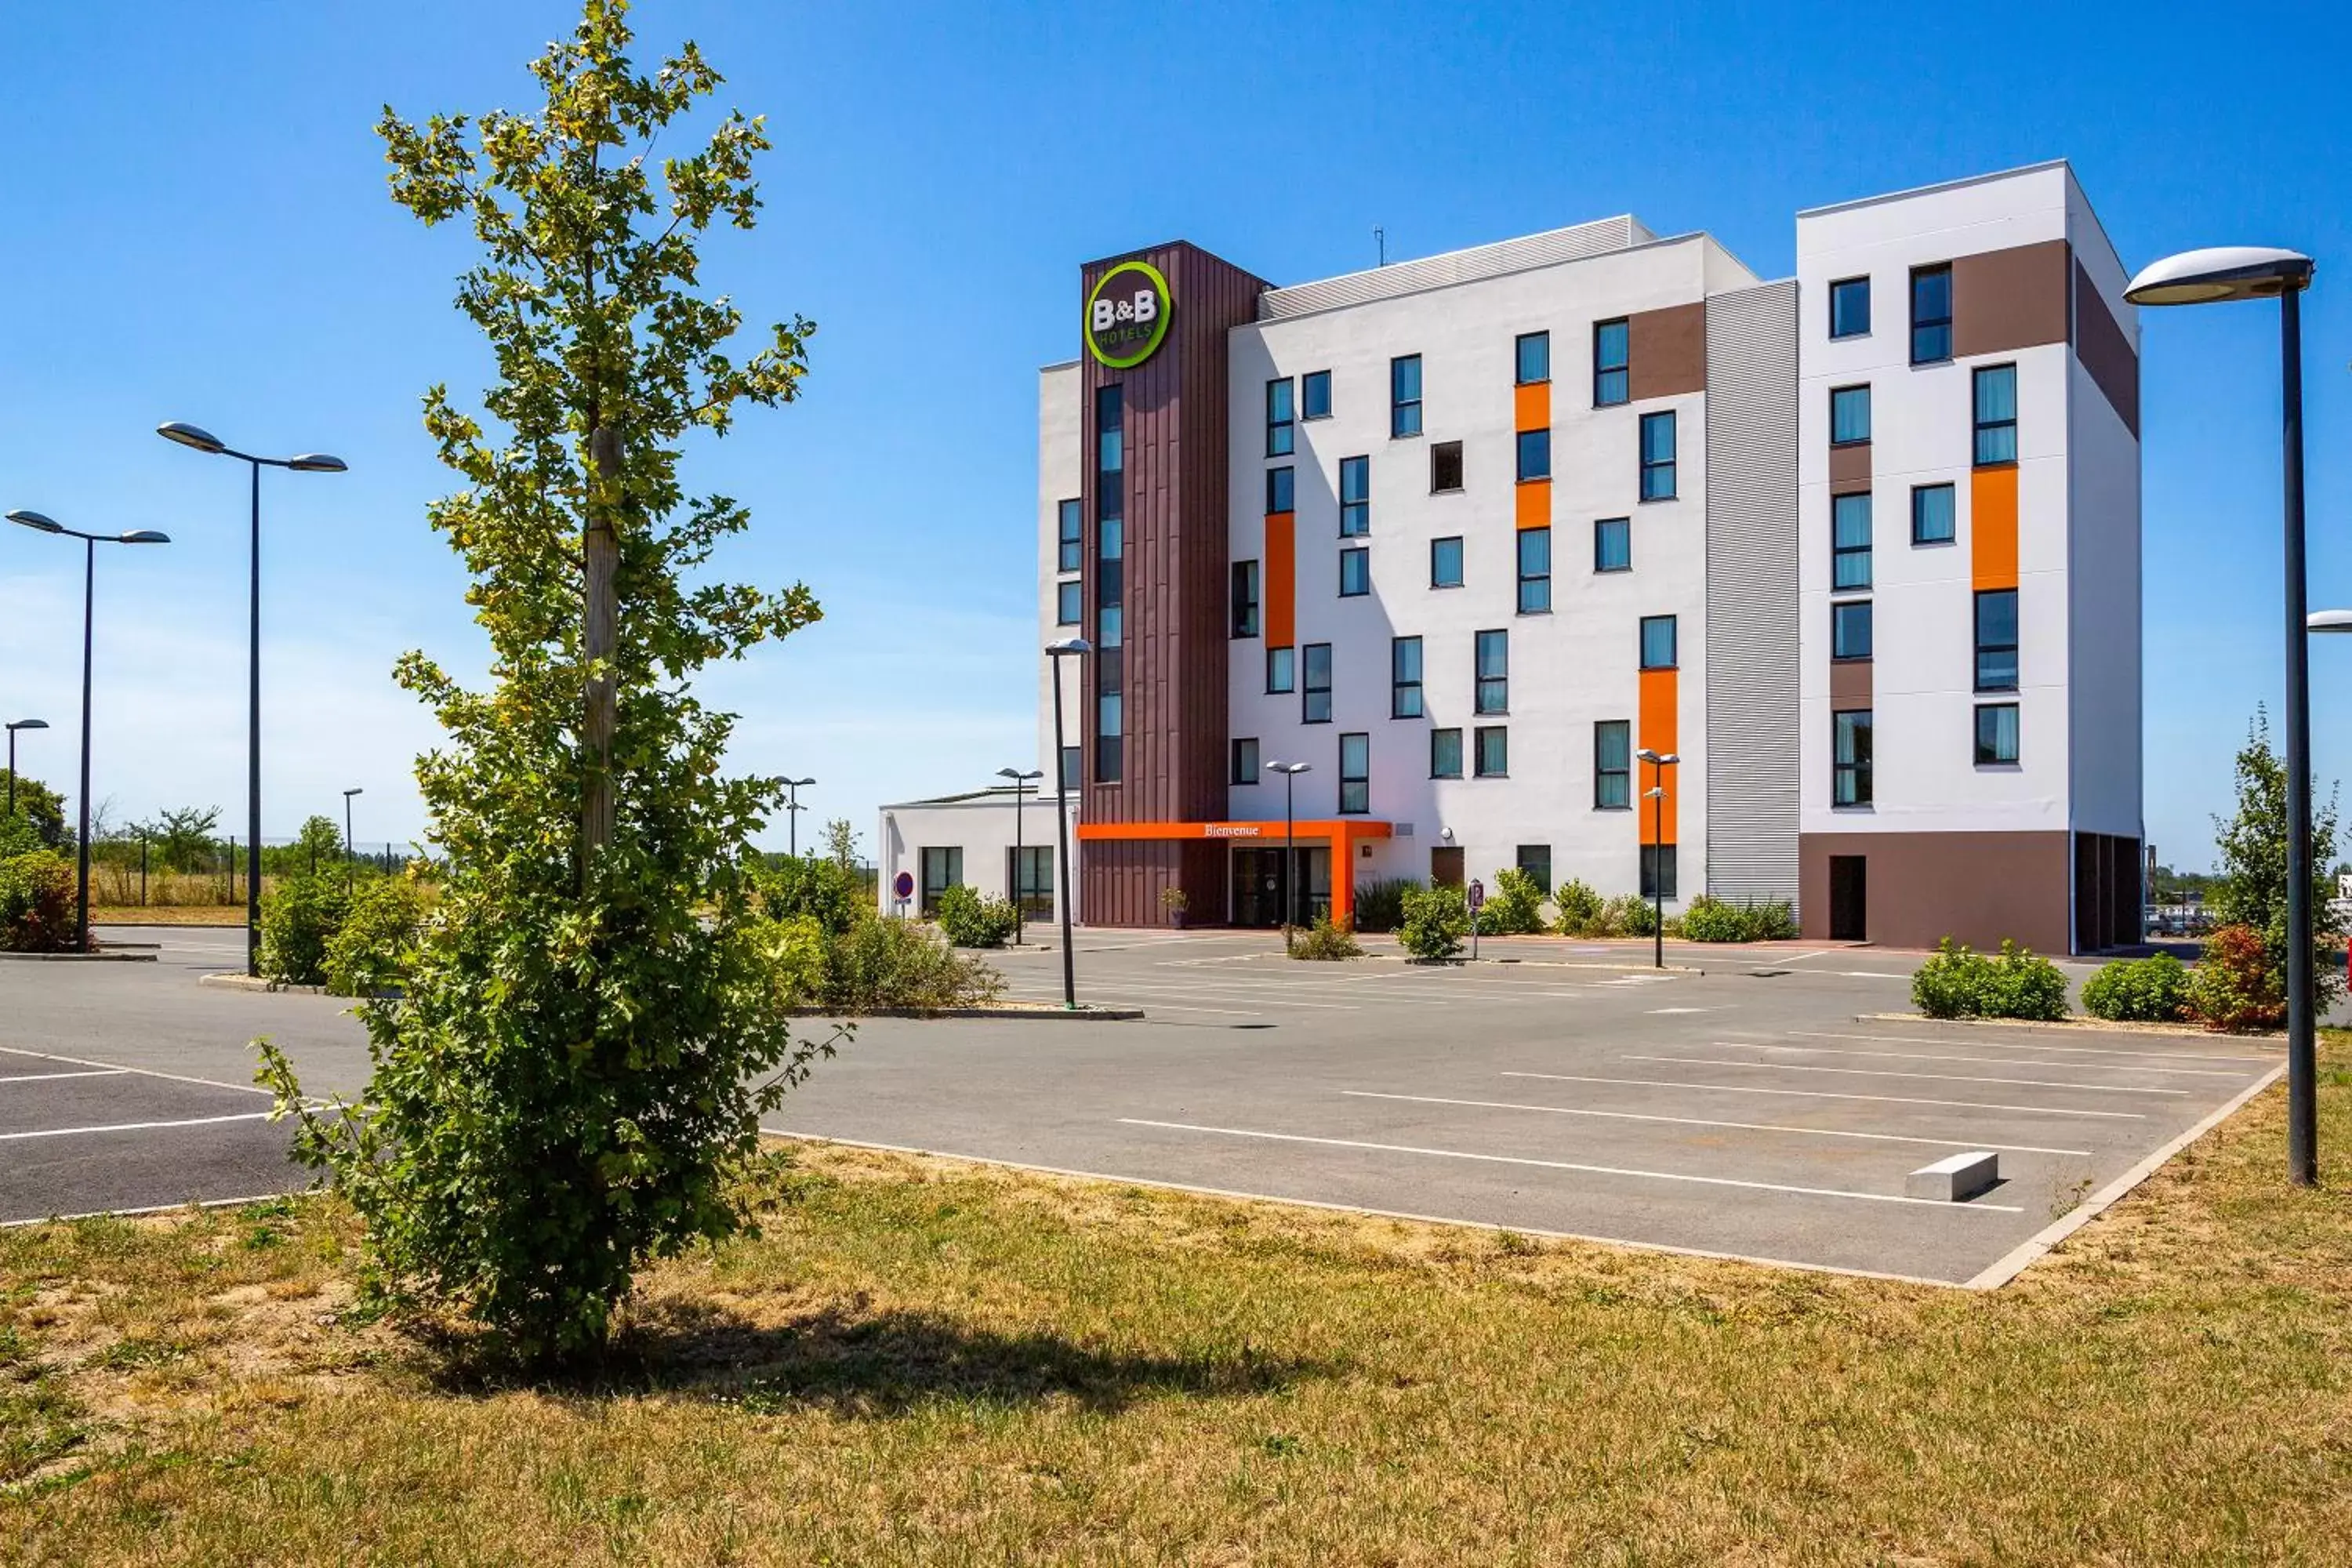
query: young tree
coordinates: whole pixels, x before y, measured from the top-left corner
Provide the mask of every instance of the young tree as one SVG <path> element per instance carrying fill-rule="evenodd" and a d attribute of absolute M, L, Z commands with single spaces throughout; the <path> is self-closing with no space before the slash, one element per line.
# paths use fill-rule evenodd
<path fill-rule="evenodd" d="M 824 857 L 845 870 L 853 869 L 858 865 L 857 844 L 858 835 L 847 818 L 833 818 L 824 823 L 822 834 Z"/>
<path fill-rule="evenodd" d="M 52 849 L 69 847 L 71 831 L 66 821 L 63 795 L 38 780 L 20 773 L 12 783 L 16 815 L 28 821 L 40 847 Z M 5 790 L 9 782 L 9 769 L 0 764 L 0 790 Z"/>
<path fill-rule="evenodd" d="M 324 815 L 313 815 L 305 820 L 291 849 L 298 868 L 306 871 L 314 865 L 336 866 L 343 859 L 343 828 L 334 819 Z"/>
<path fill-rule="evenodd" d="M 163 808 L 153 819 L 133 825 L 132 832 L 149 840 L 152 857 L 164 868 L 181 872 L 194 872 L 215 868 L 220 845 L 215 835 L 221 815 L 221 807 Z"/>
<path fill-rule="evenodd" d="M 751 910 L 748 845 L 782 798 L 780 781 L 721 774 L 732 715 L 707 710 L 688 691 L 695 671 L 818 618 L 805 586 L 774 594 L 704 580 L 715 546 L 749 525 L 745 509 L 724 496 L 688 497 L 677 474 L 687 436 L 727 433 L 739 405 L 774 405 L 795 397 L 813 327 L 796 319 L 740 362 L 722 351 L 742 324 L 729 300 L 699 292 L 698 242 L 715 223 L 749 230 L 759 208 L 751 163 L 770 144 L 760 121 L 730 112 L 696 152 L 647 168 L 655 138 L 721 82 L 691 43 L 647 75 L 634 64 L 622 0 L 587 0 L 580 26 L 531 66 L 545 101 L 535 112 L 382 121 L 394 197 L 428 225 L 464 220 L 485 253 L 462 279 L 457 303 L 490 342 L 499 375 L 484 400 L 495 434 L 435 386 L 425 397 L 425 426 L 467 487 L 429 511 L 475 579 L 467 595 L 494 649 L 490 690 L 467 691 L 420 652 L 402 658 L 396 678 L 432 705 L 448 737 L 416 770 L 446 877 L 401 1004 L 366 1008 L 375 1073 L 341 1120 L 306 1116 L 300 1148 L 332 1172 L 367 1223 L 373 1281 L 394 1300 L 460 1307 L 536 1362 L 596 1352 L 640 1262 L 742 1225 L 728 1172 L 756 1145 L 758 1120 L 824 1050 L 788 1033 L 785 992 Z M 264 1069 L 289 1110 L 299 1089 L 282 1057 Z"/>
<path fill-rule="evenodd" d="M 2232 819 L 2215 818 L 2220 863 L 2208 904 L 2220 924 L 2247 926 L 2262 937 L 2266 954 L 2283 983 L 2287 956 L 2287 841 L 2284 764 L 2272 749 L 2266 711 L 2259 706 L 2235 764 L 2238 807 Z M 2319 952 L 2314 969 L 2317 1012 L 2324 1014 L 2344 989 L 2345 973 L 2326 959 L 2327 951 L 2341 944 L 2345 923 L 2333 903 L 2334 881 L 2325 869 L 2336 854 L 2337 803 L 2333 792 L 2321 803 L 2315 789 L 2312 853 L 2312 912 L 2315 943 Z"/>

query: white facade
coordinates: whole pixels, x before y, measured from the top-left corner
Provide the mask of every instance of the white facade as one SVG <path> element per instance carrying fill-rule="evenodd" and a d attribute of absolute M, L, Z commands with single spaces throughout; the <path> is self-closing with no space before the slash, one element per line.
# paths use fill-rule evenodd
<path fill-rule="evenodd" d="M 1047 885 L 1041 899 L 1032 898 L 1031 921 L 1056 920 L 1058 879 L 1051 852 L 1055 843 L 1055 802 L 1050 792 L 1041 797 L 1034 786 L 1022 799 L 1017 816 L 1013 789 L 1009 785 L 965 795 L 887 805 L 879 813 L 877 896 L 879 911 L 886 916 L 922 914 L 926 887 L 925 849 L 952 850 L 955 873 L 950 879 L 970 887 L 982 898 L 1012 899 L 1013 855 L 1016 845 L 1050 852 L 1041 858 Z M 911 897 L 898 900 L 895 885 L 902 874 L 910 879 Z"/>

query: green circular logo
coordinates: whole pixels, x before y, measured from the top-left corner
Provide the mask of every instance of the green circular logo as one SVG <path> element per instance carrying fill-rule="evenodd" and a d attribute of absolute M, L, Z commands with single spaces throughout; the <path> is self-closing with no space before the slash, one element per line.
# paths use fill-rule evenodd
<path fill-rule="evenodd" d="M 1157 350 L 1167 332 L 1173 300 L 1165 277 L 1147 261 L 1130 260 L 1115 265 L 1100 278 L 1088 297 L 1086 312 L 1086 331 L 1089 351 L 1099 363 L 1112 369 L 1129 369 L 1142 363 Z"/>

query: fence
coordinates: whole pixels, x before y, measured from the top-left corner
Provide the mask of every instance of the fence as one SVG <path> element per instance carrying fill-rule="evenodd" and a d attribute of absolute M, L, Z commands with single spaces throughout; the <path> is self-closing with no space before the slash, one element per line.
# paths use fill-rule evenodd
<path fill-rule="evenodd" d="M 247 900 L 247 846 L 236 838 L 188 847 L 170 864 L 161 844 L 134 837 L 97 841 L 91 847 L 91 902 L 103 908 L 241 906 Z M 387 841 L 356 843 L 347 858 L 340 849 L 305 850 L 296 837 L 264 836 L 262 890 L 266 894 L 287 876 L 329 875 L 344 867 L 354 876 L 393 874 L 417 855 L 415 846 Z"/>

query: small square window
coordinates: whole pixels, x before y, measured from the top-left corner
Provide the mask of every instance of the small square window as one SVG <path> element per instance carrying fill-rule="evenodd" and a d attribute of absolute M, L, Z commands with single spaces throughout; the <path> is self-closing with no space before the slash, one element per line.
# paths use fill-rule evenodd
<path fill-rule="evenodd" d="M 1676 845 L 1643 845 L 1641 849 L 1639 896 L 1648 900 L 1677 898 L 1678 857 Z"/>
<path fill-rule="evenodd" d="M 1343 548 L 1339 552 L 1339 596 L 1364 596 L 1370 592 L 1369 549 L 1361 547 Z"/>
<path fill-rule="evenodd" d="M 1068 580 L 1057 584 L 1057 623 L 1067 626 L 1078 624 L 1082 618 L 1083 600 L 1083 585 L 1078 580 Z"/>
<path fill-rule="evenodd" d="M 1457 441 L 1433 443 L 1431 447 L 1431 493 L 1445 493 L 1462 490 L 1464 487 L 1463 443 Z"/>
<path fill-rule="evenodd" d="M 1517 869 L 1533 880 L 1540 892 L 1548 898 L 1552 890 L 1551 877 L 1551 850 L 1549 845 L 1523 845 L 1516 846 L 1515 859 Z"/>
<path fill-rule="evenodd" d="M 1235 738 L 1231 742 L 1232 763 L 1230 783 L 1236 785 L 1250 784 L 1259 782 L 1261 770 L 1259 741 L 1255 738 Z"/>
<path fill-rule="evenodd" d="M 1290 466 L 1285 466 L 1267 469 L 1265 477 L 1265 510 L 1268 515 L 1289 513 L 1295 511 L 1295 471 Z"/>
<path fill-rule="evenodd" d="M 1644 669 L 1675 668 L 1678 663 L 1678 636 L 1677 618 L 1674 616 L 1643 616 L 1640 622 L 1640 668 Z"/>
<path fill-rule="evenodd" d="M 1522 483 L 1550 478 L 1550 457 L 1551 433 L 1549 428 L 1520 431 L 1517 436 L 1517 479 Z"/>
<path fill-rule="evenodd" d="M 1268 694 L 1287 694 L 1295 689 L 1295 649 L 1286 646 L 1267 648 L 1266 653 L 1266 681 L 1265 689 Z"/>
<path fill-rule="evenodd" d="M 1594 569 L 1596 573 L 1625 572 L 1631 570 L 1630 520 L 1623 518 L 1597 520 L 1594 524 Z"/>
<path fill-rule="evenodd" d="M 1549 332 L 1539 331 L 1518 335 L 1515 342 L 1516 381 L 1519 385 L 1548 382 L 1549 378 Z"/>
<path fill-rule="evenodd" d="M 1980 468 L 2015 463 L 2018 456 L 2016 366 L 2009 364 L 1977 369 L 1973 376 L 1974 431 L 1974 465 Z"/>
<path fill-rule="evenodd" d="M 1865 600 L 1833 604 L 1832 607 L 1832 658 L 1838 660 L 1859 660 L 1872 658 L 1872 603 Z"/>
<path fill-rule="evenodd" d="M 1475 776 L 1483 778 L 1508 776 L 1507 728 L 1501 726 L 1477 727 L 1474 731 Z"/>
<path fill-rule="evenodd" d="M 1956 538 L 1956 486 L 1946 484 L 1914 486 L 1911 494 L 1912 543 L 1918 545 L 1953 542 Z"/>
<path fill-rule="evenodd" d="M 2017 764 L 2020 759 L 2019 727 L 2019 707 L 2015 703 L 1979 705 L 1975 711 L 1975 763 L 1979 766 Z"/>
<path fill-rule="evenodd" d="M 1435 588 L 1458 588 L 1464 584 L 1464 541 L 1459 535 L 1433 539 L 1431 546 L 1431 587 Z"/>
<path fill-rule="evenodd" d="M 1311 421 L 1329 417 L 1332 411 L 1331 388 L 1331 372 L 1325 370 L 1308 373 L 1301 379 L 1301 419 Z"/>
<path fill-rule="evenodd" d="M 1872 437 L 1871 387 L 1864 385 L 1833 389 L 1831 394 L 1832 441 L 1832 446 L 1846 446 L 1871 442 Z"/>
<path fill-rule="evenodd" d="M 1459 728 L 1433 729 L 1431 732 L 1430 777 L 1439 779 L 1448 778 L 1456 779 L 1463 777 L 1463 733 Z"/>
<path fill-rule="evenodd" d="M 1830 337 L 1834 340 L 1867 335 L 1871 330 L 1871 308 L 1870 279 L 1865 277 L 1833 281 L 1830 286 Z"/>

